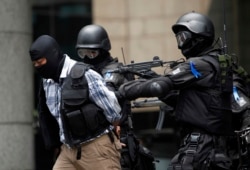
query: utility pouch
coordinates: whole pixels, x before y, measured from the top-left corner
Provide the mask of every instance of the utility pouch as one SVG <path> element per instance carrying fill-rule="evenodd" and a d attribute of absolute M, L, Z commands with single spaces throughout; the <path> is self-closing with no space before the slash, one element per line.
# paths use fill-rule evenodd
<path fill-rule="evenodd" d="M 88 103 L 81 107 L 81 110 L 84 116 L 85 121 L 83 122 L 85 123 L 87 128 L 90 132 L 91 134 L 95 134 L 104 129 L 105 128 L 107 128 L 109 124 L 104 114 L 103 113 L 102 109 L 101 109 L 93 103 Z"/>
<path fill-rule="evenodd" d="M 158 160 L 155 160 L 154 156 L 147 148 L 143 146 L 139 146 L 139 166 L 136 168 L 139 170 L 156 170 L 155 163 Z"/>
<path fill-rule="evenodd" d="M 87 130 L 86 127 L 84 118 L 80 110 L 77 110 L 73 111 L 66 113 L 66 115 L 68 122 L 70 128 L 73 135 L 76 136 L 81 136 L 86 135 Z"/>
<path fill-rule="evenodd" d="M 85 77 L 85 73 L 90 67 L 90 66 L 80 62 L 77 62 L 72 68 L 68 76 L 64 79 L 62 83 L 61 98 L 61 111 L 62 125 L 64 129 L 65 139 L 66 143 L 73 147 L 76 146 L 92 137 L 89 133 L 87 128 L 86 121 L 85 117 L 82 111 L 82 107 L 86 104 L 90 102 L 89 99 L 89 94 L 88 83 Z"/>
<path fill-rule="evenodd" d="M 216 169 L 221 170 L 230 170 L 231 168 L 232 163 L 230 159 L 223 153 L 217 149 L 213 149 L 213 151 L 212 149 L 208 158 L 210 159 L 209 161 L 210 163 L 209 170 L 211 169 L 212 170 Z"/>
<path fill-rule="evenodd" d="M 218 55 L 218 59 L 220 64 L 221 76 L 220 74 L 221 82 L 221 89 L 223 92 L 232 93 L 233 86 L 232 75 L 232 57 L 226 54 L 224 55 Z"/>
<path fill-rule="evenodd" d="M 127 144 L 126 145 L 126 147 L 122 147 L 121 153 L 121 157 L 120 162 L 121 162 L 122 170 L 132 170 L 130 169 L 137 170 L 155 170 L 155 159 L 152 153 L 145 147 L 141 145 L 140 144 L 138 140 L 133 133 L 127 132 L 130 133 L 120 139 L 121 143 Z"/>

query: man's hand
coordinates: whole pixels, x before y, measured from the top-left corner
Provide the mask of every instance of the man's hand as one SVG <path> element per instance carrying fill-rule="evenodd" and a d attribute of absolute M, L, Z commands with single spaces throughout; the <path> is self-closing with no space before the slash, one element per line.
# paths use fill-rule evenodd
<path fill-rule="evenodd" d="M 120 126 L 116 125 L 118 126 L 115 126 L 115 133 L 118 138 L 119 140 L 120 138 L 120 130 L 121 132 Z"/>
<path fill-rule="evenodd" d="M 121 129 L 119 125 L 116 125 L 115 127 L 115 131 L 114 131 L 116 135 L 118 138 L 119 139 L 120 139 L 120 135 Z M 125 144 L 120 141 L 121 148 L 122 147 L 126 147 L 126 144 Z"/>

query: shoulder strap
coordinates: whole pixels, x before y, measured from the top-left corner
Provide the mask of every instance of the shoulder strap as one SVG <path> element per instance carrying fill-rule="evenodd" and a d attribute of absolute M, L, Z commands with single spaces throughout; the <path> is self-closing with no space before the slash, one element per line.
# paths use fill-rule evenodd
<path fill-rule="evenodd" d="M 87 80 L 83 81 L 84 78 L 85 80 L 85 73 L 91 66 L 87 64 L 81 62 L 77 62 L 72 68 L 70 72 L 70 73 L 69 77 L 70 75 L 72 82 L 72 88 L 81 88 L 85 85 L 86 86 L 87 84 Z"/>
<path fill-rule="evenodd" d="M 79 62 L 77 62 L 72 68 L 69 75 L 64 79 L 61 92 L 62 104 L 64 106 L 80 106 L 87 101 L 88 101 L 88 83 L 85 77 L 85 73 L 90 67 L 89 65 Z"/>

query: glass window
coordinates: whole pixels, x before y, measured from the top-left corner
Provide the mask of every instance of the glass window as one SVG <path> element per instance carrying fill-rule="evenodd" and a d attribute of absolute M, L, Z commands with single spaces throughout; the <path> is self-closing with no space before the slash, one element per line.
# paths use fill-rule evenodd
<path fill-rule="evenodd" d="M 58 42 L 62 48 L 63 52 L 66 53 L 73 58 L 77 60 L 77 54 L 75 48 L 76 41 L 78 33 L 83 26 L 87 25 L 92 23 L 92 19 L 91 1 L 87 2 L 69 3 L 56 3 L 38 4 L 33 6 L 33 30 L 34 40 L 38 37 L 43 34 L 47 34 L 53 36 Z"/>

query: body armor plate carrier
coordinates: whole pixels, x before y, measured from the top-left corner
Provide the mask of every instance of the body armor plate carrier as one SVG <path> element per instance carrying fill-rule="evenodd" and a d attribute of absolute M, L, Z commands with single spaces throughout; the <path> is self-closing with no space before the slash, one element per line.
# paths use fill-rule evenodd
<path fill-rule="evenodd" d="M 72 147 L 76 147 L 80 144 L 86 141 L 99 135 L 104 132 L 104 130 L 108 128 L 110 124 L 106 119 L 102 109 L 97 106 L 96 104 L 89 100 L 89 94 L 88 83 L 85 77 L 85 72 L 91 67 L 83 63 L 77 62 L 72 68 L 70 73 L 65 79 L 62 86 L 61 97 L 61 104 L 62 122 L 64 129 L 66 143 Z"/>

